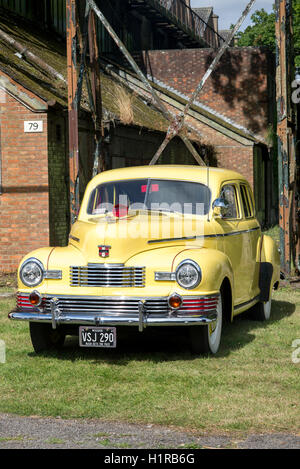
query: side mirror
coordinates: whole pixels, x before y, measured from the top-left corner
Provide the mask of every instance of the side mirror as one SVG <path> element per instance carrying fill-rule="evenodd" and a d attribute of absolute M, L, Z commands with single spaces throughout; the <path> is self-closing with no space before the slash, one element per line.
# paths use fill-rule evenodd
<path fill-rule="evenodd" d="M 221 217 L 221 218 L 225 217 L 229 209 L 229 204 L 226 199 L 220 198 L 216 198 L 212 205 L 213 211 L 214 216 L 217 217 Z"/>

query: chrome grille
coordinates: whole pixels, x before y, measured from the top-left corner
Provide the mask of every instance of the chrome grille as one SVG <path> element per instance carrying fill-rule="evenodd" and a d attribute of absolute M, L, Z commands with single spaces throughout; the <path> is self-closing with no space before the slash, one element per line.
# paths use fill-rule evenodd
<path fill-rule="evenodd" d="M 139 313 L 139 300 L 145 299 L 145 309 L 147 314 L 153 316 L 157 315 L 159 317 L 163 316 L 167 317 L 171 311 L 168 304 L 168 297 L 162 297 L 141 298 L 133 297 L 116 297 L 76 296 L 64 296 L 60 295 L 55 297 L 58 301 L 58 307 L 62 314 L 66 313 L 91 314 L 113 316 L 120 316 L 137 317 Z M 178 316 L 193 315 L 199 315 L 208 313 L 216 310 L 219 299 L 218 295 L 198 297 L 184 297 L 182 307 L 173 314 Z M 43 302 L 45 313 L 51 313 L 50 300 L 55 296 L 46 296 Z"/>
<path fill-rule="evenodd" d="M 141 298 L 132 298 L 128 297 L 124 298 L 99 297 L 57 296 L 58 302 L 58 307 L 62 313 L 79 313 L 109 315 L 121 316 L 123 315 L 135 317 L 138 316 L 139 309 L 138 304 Z M 148 314 L 155 315 L 167 315 L 169 310 L 168 306 L 167 299 L 163 298 L 153 298 L 149 299 L 146 299 L 146 309 Z M 51 312 L 50 303 L 51 297 L 46 297 L 44 305 L 44 310 L 47 314 Z"/>
<path fill-rule="evenodd" d="M 127 267 L 122 264 L 93 264 L 91 263 L 86 266 L 70 266 L 70 286 L 75 287 L 145 287 L 145 267 Z"/>

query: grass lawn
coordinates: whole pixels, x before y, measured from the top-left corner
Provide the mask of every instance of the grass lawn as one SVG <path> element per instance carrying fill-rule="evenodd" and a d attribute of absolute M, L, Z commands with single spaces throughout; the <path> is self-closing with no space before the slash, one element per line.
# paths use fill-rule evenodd
<path fill-rule="evenodd" d="M 300 421 L 299 397 L 300 393 L 300 364 L 292 362 L 292 342 L 300 338 L 300 292 L 287 288 L 274 293 L 272 321 L 265 323 L 259 323 L 242 316 L 235 319 L 234 323 L 225 327 L 221 349 L 215 357 L 195 357 L 188 351 L 186 342 L 176 330 L 167 342 L 165 331 L 149 329 L 142 334 L 136 332 L 131 339 L 121 338 L 118 349 L 111 351 L 79 349 L 76 338 L 68 338 L 64 349 L 60 352 L 52 352 L 38 356 L 33 352 L 26 323 L 8 321 L 7 314 L 14 305 L 14 299 L 0 299 L 0 338 L 6 342 L 6 363 L 0 365 L 0 412 L 23 415 L 60 416 L 64 418 L 96 418 L 177 426 L 202 431 L 219 433 L 241 431 L 277 432 L 282 431 L 299 433 Z"/>

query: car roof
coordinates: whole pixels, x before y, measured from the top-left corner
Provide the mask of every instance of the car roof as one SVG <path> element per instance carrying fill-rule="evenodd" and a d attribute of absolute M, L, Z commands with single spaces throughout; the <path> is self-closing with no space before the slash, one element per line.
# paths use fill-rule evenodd
<path fill-rule="evenodd" d="M 90 185 L 94 187 L 101 183 L 116 180 L 136 179 L 140 178 L 142 179 L 147 178 L 187 180 L 207 184 L 208 180 L 210 185 L 220 185 L 223 181 L 230 180 L 241 180 L 246 181 L 245 177 L 239 173 L 228 169 L 190 165 L 154 165 L 152 166 L 141 166 L 121 168 L 105 171 L 94 177 L 90 183 Z"/>

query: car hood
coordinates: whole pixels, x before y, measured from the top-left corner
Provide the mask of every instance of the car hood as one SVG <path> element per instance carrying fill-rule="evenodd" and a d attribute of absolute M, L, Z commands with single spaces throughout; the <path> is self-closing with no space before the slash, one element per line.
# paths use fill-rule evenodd
<path fill-rule="evenodd" d="M 192 216 L 184 216 L 174 213 L 163 213 L 149 214 L 141 213 L 143 214 L 130 215 L 125 218 L 105 217 L 93 218 L 88 221 L 77 221 L 73 226 L 70 235 L 70 243 L 81 251 L 87 262 L 94 262 L 125 263 L 134 256 L 142 252 L 159 248 L 180 245 L 185 246 L 187 242 L 197 245 L 198 248 L 204 245 L 204 235 L 213 234 L 213 227 L 205 222 L 204 218 Z M 107 257 L 102 257 L 99 253 L 99 246 L 106 247 Z"/>

